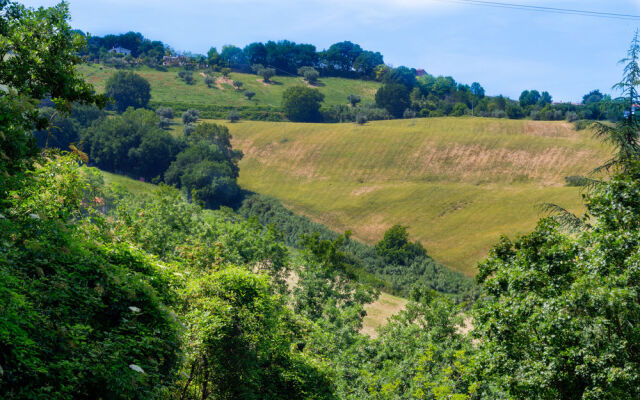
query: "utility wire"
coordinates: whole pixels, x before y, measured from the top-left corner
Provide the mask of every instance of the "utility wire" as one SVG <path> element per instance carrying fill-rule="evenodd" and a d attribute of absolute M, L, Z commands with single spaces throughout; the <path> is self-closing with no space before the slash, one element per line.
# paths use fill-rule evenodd
<path fill-rule="evenodd" d="M 640 21 L 640 15 L 594 11 L 562 8 L 527 5 L 513 3 L 489 1 L 477 0 L 437 0 L 442 2 L 462 4 L 482 6 L 530 11 L 559 14 L 584 16 L 600 18 L 637 21 Z"/>

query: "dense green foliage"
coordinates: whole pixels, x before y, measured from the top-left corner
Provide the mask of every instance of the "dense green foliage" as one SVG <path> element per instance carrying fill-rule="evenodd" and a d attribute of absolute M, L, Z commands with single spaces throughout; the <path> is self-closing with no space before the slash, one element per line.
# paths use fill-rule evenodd
<path fill-rule="evenodd" d="M 0 201 L 4 201 L 8 192 L 17 182 L 20 175 L 29 164 L 29 160 L 36 152 L 35 139 L 23 133 L 35 127 L 41 129 L 46 128 L 48 122 L 39 116 L 36 105 L 47 95 L 57 110 L 61 112 L 68 111 L 72 102 L 106 104 L 106 99 L 102 96 L 95 96 L 92 87 L 81 79 L 75 72 L 75 65 L 81 61 L 75 54 L 83 45 L 83 39 L 72 31 L 66 22 L 69 17 L 68 7 L 64 3 L 52 8 L 34 10 L 26 8 L 19 4 L 5 0 L 0 0 L 0 179 Z"/>
<path fill-rule="evenodd" d="M 228 128 L 213 124 L 193 124 L 198 118 L 197 110 L 189 109 L 182 115 L 185 122 L 185 138 L 175 138 L 163 128 L 169 125 L 168 117 L 173 115 L 173 109 L 163 108 L 156 111 L 130 108 L 122 114 L 106 117 L 105 112 L 86 106 L 74 105 L 70 115 L 65 115 L 48 108 L 42 108 L 39 114 L 49 122 L 49 127 L 35 132 L 39 146 L 64 149 L 81 147 L 90 163 L 106 171 L 122 174 L 146 181 L 165 182 L 182 189 L 190 196 L 195 194 L 196 198 L 208 206 L 232 205 L 238 200 L 239 190 L 237 185 L 238 163 L 242 156 L 241 152 L 232 150 Z"/>
<path fill-rule="evenodd" d="M 112 398 L 121 397 L 145 399 L 159 396 L 171 381 L 171 372 L 176 366 L 180 341 L 177 323 L 166 307 L 176 301 L 170 289 L 171 281 L 157 266 L 153 259 L 137 252 L 126 243 L 120 243 L 110 238 L 103 219 L 89 208 L 83 207 L 83 203 L 99 201 L 92 189 L 86 185 L 87 177 L 74 160 L 67 159 L 49 163 L 35 173 L 26 185 L 12 197 L 12 205 L 4 211 L 0 223 L 2 233 L 0 295 L 2 306 L 0 317 L 0 345 L 3 349 L 0 362 L 4 370 L 0 385 L 4 398 Z"/>
<path fill-rule="evenodd" d="M 125 111 L 128 107 L 139 108 L 146 107 L 151 97 L 150 90 L 150 85 L 148 81 L 142 77 L 130 71 L 118 71 L 107 80 L 105 87 L 105 94 L 114 100 L 116 109 L 120 112 Z"/>
<path fill-rule="evenodd" d="M 316 122 L 322 119 L 320 112 L 321 103 L 324 99 L 324 95 L 316 89 L 300 86 L 288 88 L 283 94 L 282 99 L 282 106 L 285 114 L 291 121 L 298 122 Z"/>
<path fill-rule="evenodd" d="M 224 204 L 233 204 L 239 194 L 237 179 L 239 171 L 238 162 L 242 156 L 242 152 L 233 150 L 230 143 L 230 135 L 227 127 L 214 124 L 204 123 L 196 126 L 187 140 L 188 145 L 186 149 L 178 154 L 175 160 L 166 171 L 165 178 L 167 183 L 183 188 L 188 194 L 193 195 L 211 208 Z"/>
<path fill-rule="evenodd" d="M 534 232 L 512 241 L 504 237 L 480 266 L 478 280 L 485 294 L 473 306 L 473 341 L 464 331 L 464 309 L 431 289 L 468 296 L 467 284 L 433 262 L 420 244 L 410 242 L 405 227 L 393 226 L 373 249 L 291 214 L 277 202 L 257 196 L 249 197 L 239 211 L 274 226 L 266 228 L 254 218 L 247 220 L 227 209 L 205 210 L 172 187 L 160 186 L 152 194 L 136 197 L 115 186 L 105 185 L 99 171 L 81 165 L 84 154 L 76 149 L 73 154 L 34 151 L 35 138 L 68 143 L 79 127 L 103 128 L 122 141 L 128 123 L 138 144 L 127 149 L 129 159 L 144 151 L 162 151 L 153 141 L 166 132 L 157 128 L 158 117 L 150 111 L 132 109 L 109 119 L 88 105 L 67 117 L 73 102 L 105 104 L 74 74 L 75 53 L 82 42 L 68 30 L 66 5 L 34 11 L 0 0 L 0 26 L 8 49 L 33 46 L 15 66 L 39 78 L 22 82 L 2 75 L 2 83 L 11 89 L 0 92 L 2 144 L 0 207 L 0 393 L 6 399 L 289 399 L 635 399 L 640 397 L 640 174 L 639 119 L 630 114 L 614 126 L 600 125 L 596 132 L 615 147 L 615 156 L 599 170 L 612 172 L 610 179 L 591 179 L 585 198 L 587 214 L 581 219 L 565 214 L 541 220 Z M 238 153 L 232 149 L 227 128 L 203 123 L 194 128 L 177 160 L 193 160 L 169 169 L 190 192 L 217 190 L 219 170 L 237 176 Z M 360 334 L 366 304 L 376 300 L 377 290 L 354 279 L 361 270 L 410 290 L 411 302 L 372 338 Z M 622 84 L 630 104 L 635 101 L 640 45 L 636 37 L 631 47 Z M 336 47 L 333 69 L 346 68 L 358 51 L 346 43 Z M 49 47 L 26 42 L 28 29 L 39 29 L 43 43 L 59 43 L 60 53 L 52 54 Z M 56 109 L 36 110 L 47 94 Z M 67 136 L 51 134 L 54 122 L 66 127 Z M 300 249 L 294 257 L 281 239 Z M 227 47 L 222 54 L 239 57 L 238 51 Z M 442 291 L 438 278 L 449 285 Z"/>
<path fill-rule="evenodd" d="M 640 359 L 638 349 L 640 338 L 637 327 L 640 322 L 640 274 L 638 260 L 640 253 L 640 150 L 638 143 L 640 124 L 634 115 L 630 114 L 614 126 L 600 126 L 597 133 L 615 147 L 617 153 L 604 167 L 614 173 L 608 181 L 590 180 L 590 190 L 584 195 L 587 211 L 582 220 L 565 212 L 550 219 L 541 220 L 534 232 L 515 241 L 504 238 L 480 267 L 478 281 L 483 284 L 487 297 L 475 310 L 475 331 L 480 343 L 477 364 L 480 379 L 487 383 L 487 394 L 498 398 L 541 399 L 631 399 L 640 397 Z M 635 36 L 627 58 L 623 84 L 629 103 L 634 103 L 636 74 L 640 69 L 640 43 Z"/>
<path fill-rule="evenodd" d="M 343 250 L 347 256 L 347 270 L 361 281 L 395 294 L 408 296 L 413 288 L 427 288 L 452 295 L 457 301 L 468 300 L 475 297 L 475 289 L 471 280 L 434 261 L 420 245 L 409 243 L 404 228 L 392 227 L 375 249 L 352 239 L 346 240 Z M 255 217 L 264 225 L 272 225 L 283 234 L 283 239 L 286 244 L 299 248 L 303 247 L 302 237 L 315 235 L 324 240 L 336 240 L 340 235 L 319 224 L 314 223 L 305 217 L 295 215 L 275 199 L 253 194 L 245 199 L 237 212 L 248 218 Z M 402 236 L 398 242 L 388 238 Z"/>
<path fill-rule="evenodd" d="M 142 34 L 134 32 L 128 32 L 120 35 L 90 36 L 87 40 L 87 45 L 79 54 L 90 61 L 100 61 L 113 64 L 117 66 L 123 66 L 138 60 L 142 61 L 145 65 L 156 66 L 160 65 L 168 47 L 159 41 L 154 41 L 144 38 Z M 130 54 L 126 56 L 119 54 L 111 50 L 119 47 L 129 50 Z"/>
<path fill-rule="evenodd" d="M 392 83 L 382 86 L 376 93 L 376 103 L 379 107 L 384 108 L 393 116 L 397 118 L 401 118 L 405 110 L 409 108 L 410 104 L 409 97 L 409 91 L 406 86 L 398 83 Z"/>
<path fill-rule="evenodd" d="M 159 119 L 153 111 L 140 109 L 136 110 L 130 108 L 121 115 L 103 119 L 94 124 L 82 134 L 85 148 L 92 163 L 104 170 L 143 178 L 149 181 L 155 179 L 159 180 L 184 145 L 159 127 Z"/>

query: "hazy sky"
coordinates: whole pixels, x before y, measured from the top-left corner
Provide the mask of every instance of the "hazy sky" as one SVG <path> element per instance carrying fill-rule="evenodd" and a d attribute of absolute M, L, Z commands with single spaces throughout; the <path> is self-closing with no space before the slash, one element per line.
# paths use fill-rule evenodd
<path fill-rule="evenodd" d="M 380 51 L 389 65 L 422 68 L 435 75 L 449 75 L 462 83 L 480 82 L 491 95 L 504 94 L 516 99 L 523 89 L 548 90 L 556 101 L 579 101 L 584 93 L 597 88 L 609 93 L 612 85 L 620 79 L 621 68 L 616 62 L 624 56 L 634 32 L 640 25 L 640 21 L 634 21 L 554 14 L 463 4 L 450 0 L 187 0 L 69 0 L 73 26 L 95 35 L 136 31 L 153 40 L 160 40 L 177 50 L 205 53 L 212 45 L 219 49 L 225 44 L 234 44 L 241 47 L 251 42 L 283 39 L 314 44 L 319 50 L 339 41 L 350 40 L 369 50 Z M 640 11 L 640 0 L 538 0 L 496 0 L 496 1 L 638 15 Z M 58 2 L 53 0 L 22 0 L 24 4 L 31 6 L 51 5 Z"/>

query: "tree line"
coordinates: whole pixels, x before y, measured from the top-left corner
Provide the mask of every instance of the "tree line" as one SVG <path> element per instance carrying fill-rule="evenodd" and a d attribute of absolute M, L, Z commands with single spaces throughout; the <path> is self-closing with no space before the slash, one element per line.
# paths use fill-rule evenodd
<path fill-rule="evenodd" d="M 470 85 L 457 82 L 451 76 L 436 76 L 404 66 L 395 68 L 385 65 L 383 56 L 378 52 L 364 50 L 357 44 L 347 41 L 336 43 L 319 52 L 314 45 L 283 40 L 251 43 L 242 48 L 232 45 L 224 45 L 219 53 L 214 46 L 204 55 L 186 53 L 184 69 L 179 76 L 189 85 L 193 80 L 191 69 L 198 68 L 220 72 L 227 76 L 230 71 L 253 73 L 262 77 L 267 84 L 275 76 L 301 76 L 311 85 L 316 84 L 321 77 L 341 77 L 379 81 L 384 84 L 376 94 L 375 103 L 361 104 L 358 110 L 356 104 L 347 98 L 344 105 L 322 107 L 316 111 L 315 103 L 321 103 L 322 99 L 308 92 L 305 98 L 316 97 L 304 111 L 305 117 L 293 117 L 293 121 L 360 122 L 379 119 L 452 116 L 473 116 L 516 119 L 529 118 L 533 120 L 565 120 L 571 122 L 586 120 L 601 120 L 618 121 L 628 110 L 620 99 L 615 99 L 596 90 L 586 94 L 580 104 L 562 103 L 554 104 L 548 91 L 533 89 L 523 91 L 516 101 L 503 96 L 486 96 L 484 88 L 476 81 Z M 86 46 L 79 54 L 88 59 L 111 63 L 119 67 L 127 66 L 117 61 L 125 58 L 142 60 L 144 64 L 161 68 L 162 56 L 176 54 L 173 49 L 161 42 L 148 40 L 139 33 L 130 32 L 120 35 L 92 36 L 88 37 Z M 119 46 L 131 50 L 131 55 L 126 57 L 109 52 L 110 48 Z M 585 125 L 578 123 L 578 128 Z"/>

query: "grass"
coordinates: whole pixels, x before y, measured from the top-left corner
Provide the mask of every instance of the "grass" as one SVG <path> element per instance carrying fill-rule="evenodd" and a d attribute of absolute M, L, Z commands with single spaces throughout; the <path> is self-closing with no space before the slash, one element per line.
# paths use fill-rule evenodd
<path fill-rule="evenodd" d="M 365 334 L 371 337 L 377 337 L 376 329 L 385 324 L 390 317 L 404 309 L 408 301 L 402 298 L 385 293 L 381 293 L 379 298 L 373 303 L 366 305 L 365 308 L 367 314 L 364 318 L 361 333 Z"/>
<path fill-rule="evenodd" d="M 181 69 L 174 67 L 170 68 L 165 72 L 146 67 L 142 67 L 134 71 L 150 81 L 151 87 L 151 101 L 172 103 L 177 102 L 192 104 L 234 106 L 263 106 L 280 107 L 282 94 L 286 88 L 298 85 L 307 85 L 301 77 L 295 77 L 277 76 L 272 78 L 273 84 L 264 84 L 261 78 L 253 74 L 231 73 L 229 81 L 221 82 L 209 89 L 204 82 L 204 78 L 199 71 L 194 71 L 194 84 L 188 85 L 178 78 L 177 74 Z M 339 78 L 321 78 L 317 87 L 325 96 L 325 105 L 347 104 L 347 95 L 356 94 L 361 96 L 363 102 L 373 102 L 375 93 L 380 84 L 376 82 Z M 103 92 L 106 80 L 117 70 L 97 64 L 79 66 L 79 69 L 88 82 L 92 83 L 99 92 Z M 234 79 L 243 82 L 243 88 L 255 92 L 255 97 L 249 101 L 244 95 L 230 84 Z"/>
<path fill-rule="evenodd" d="M 156 190 L 157 190 L 157 186 L 152 184 L 136 180 L 123 176 L 103 171 L 101 171 L 104 178 L 105 184 L 114 186 L 118 186 L 123 188 L 127 191 L 135 195 L 144 195 L 149 194 Z"/>
<path fill-rule="evenodd" d="M 372 244 L 380 240 L 385 230 L 397 223 L 408 226 L 412 239 L 418 239 L 437 260 L 470 276 L 475 275 L 477 262 L 484 258 L 501 235 L 515 236 L 530 231 L 542 214 L 537 205 L 543 202 L 555 202 L 578 214 L 583 211 L 579 188 L 564 186 L 564 176 L 583 174 L 604 161 L 609 155 L 608 148 L 592 138 L 588 131 L 575 131 L 569 123 L 469 118 L 436 118 L 430 119 L 379 121 L 360 126 L 352 124 L 304 124 L 243 121 L 228 125 L 233 136 L 233 145 L 246 154 L 240 164 L 240 184 L 247 189 L 278 198 L 294 211 L 305 215 L 338 231 L 352 230 L 357 239 Z"/>

